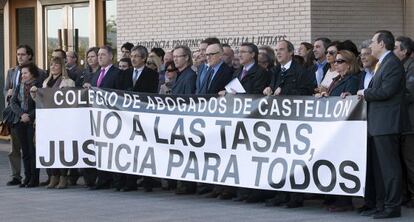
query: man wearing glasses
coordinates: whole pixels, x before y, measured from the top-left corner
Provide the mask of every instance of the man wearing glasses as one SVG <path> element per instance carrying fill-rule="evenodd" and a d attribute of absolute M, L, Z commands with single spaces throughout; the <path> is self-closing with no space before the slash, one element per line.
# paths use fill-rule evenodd
<path fill-rule="evenodd" d="M 150 68 L 146 67 L 146 62 L 149 54 L 147 48 L 141 45 L 137 45 L 132 48 L 130 56 L 133 68 L 127 70 L 121 73 L 120 82 L 118 85 L 118 89 L 136 92 L 151 93 L 157 93 L 158 89 L 158 85 L 159 77 L 157 72 Z M 138 176 L 134 175 L 128 175 L 119 173 L 114 175 L 114 183 L 116 191 L 121 191 L 125 192 L 137 190 L 137 182 Z M 153 187 L 155 183 L 154 179 L 150 177 L 144 177 L 142 184 L 145 192 L 151 192 Z"/>
<path fill-rule="evenodd" d="M 205 76 L 202 83 L 200 84 L 200 88 L 198 91 L 199 94 L 216 94 L 220 91 L 225 89 L 223 88 L 230 82 L 232 78 L 232 74 L 231 69 L 223 60 L 223 48 L 220 43 L 216 43 L 208 46 L 206 50 L 207 63 L 207 67 Z"/>

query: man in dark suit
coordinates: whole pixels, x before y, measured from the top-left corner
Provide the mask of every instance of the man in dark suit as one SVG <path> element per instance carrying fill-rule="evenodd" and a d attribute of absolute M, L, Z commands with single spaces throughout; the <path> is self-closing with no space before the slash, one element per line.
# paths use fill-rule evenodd
<path fill-rule="evenodd" d="M 232 72 L 233 74 L 235 70 L 232 65 L 232 62 L 234 58 L 234 51 L 229 44 L 222 44 L 223 50 L 223 61 L 231 68 Z"/>
<path fill-rule="evenodd" d="M 226 85 L 231 81 L 232 77 L 232 69 L 224 62 L 223 57 L 223 46 L 219 43 L 208 44 L 205 54 L 207 58 L 207 66 L 204 79 L 197 90 L 196 94 L 217 94 L 219 91 L 224 90 Z M 198 194 L 204 194 L 213 191 L 214 186 L 207 184 L 200 184 L 198 188 Z M 218 192 L 213 192 L 215 193 L 210 196 L 215 198 L 218 194 Z"/>
<path fill-rule="evenodd" d="M 159 76 L 157 72 L 145 66 L 148 55 L 148 49 L 141 45 L 132 47 L 130 56 L 133 68 L 126 70 L 122 73 L 118 83 L 118 89 L 136 92 L 151 93 L 157 93 L 158 87 Z M 114 175 L 114 182 L 116 190 L 120 190 L 125 192 L 130 191 L 137 190 L 137 182 L 138 176 L 134 175 L 128 175 L 119 173 Z M 155 181 L 152 177 L 144 177 L 142 183 L 143 187 L 146 192 L 151 192 Z"/>
<path fill-rule="evenodd" d="M 329 68 L 329 63 L 327 63 L 326 56 L 326 51 L 328 47 L 328 46 L 331 42 L 331 40 L 327 38 L 321 37 L 323 38 L 318 38 L 314 41 L 314 45 L 313 52 L 315 56 L 316 62 L 316 64 L 312 67 L 310 71 L 315 74 L 315 84 L 320 85 L 325 75 Z"/>
<path fill-rule="evenodd" d="M 403 203 L 408 207 L 413 208 L 414 206 L 414 135 L 414 94 L 412 93 L 414 90 L 413 86 L 414 78 L 414 60 L 411 56 L 413 49 L 413 42 L 410 37 L 401 36 L 396 38 L 394 53 L 400 59 L 404 66 L 405 72 L 406 86 L 406 90 L 404 99 L 404 103 L 406 106 L 406 113 L 404 121 L 407 125 L 404 127 L 404 131 L 401 140 L 401 156 L 404 161 L 403 168 Z"/>
<path fill-rule="evenodd" d="M 120 74 L 121 70 L 120 70 L 112 64 L 112 60 L 113 56 L 112 51 L 112 47 L 111 47 L 107 45 L 100 47 L 100 48 L 98 52 L 98 61 L 101 68 L 99 72 L 95 73 L 96 74 L 92 76 L 91 81 L 91 86 L 102 88 L 115 89 L 117 89 L 117 83 L 119 82 Z"/>
<path fill-rule="evenodd" d="M 33 50 L 27 45 L 21 45 L 17 47 L 17 59 L 18 65 L 8 70 L 5 82 L 4 90 L 4 94 L 8 103 L 14 92 L 16 87 L 20 84 L 21 76 L 20 66 L 27 64 L 32 61 L 33 57 Z M 20 185 L 21 183 L 21 157 L 20 144 L 17 138 L 17 128 L 13 127 L 11 129 L 11 149 L 8 155 L 12 173 L 11 180 L 7 182 L 7 186 Z"/>
<path fill-rule="evenodd" d="M 84 83 L 85 87 L 92 86 L 100 88 L 117 89 L 117 84 L 119 81 L 121 71 L 116 67 L 112 63 L 113 56 L 112 51 L 112 47 L 106 45 L 99 48 L 98 54 L 98 62 L 101 68 L 101 70 L 93 75 L 91 79 L 91 84 Z M 91 187 L 91 189 L 107 189 L 111 188 L 112 182 L 112 173 L 104 171 L 97 171 L 97 181 L 95 186 Z M 92 176 L 92 170 L 88 170 L 87 174 Z"/>
<path fill-rule="evenodd" d="M 264 69 L 258 65 L 258 47 L 252 43 L 246 42 L 241 45 L 239 52 L 240 63 L 242 67 L 234 72 L 233 79 L 237 77 L 240 81 L 247 94 L 261 94 L 266 86 L 269 84 L 269 77 L 265 69 Z M 224 96 L 225 91 L 221 91 L 220 94 Z"/>
<path fill-rule="evenodd" d="M 277 59 L 280 64 L 279 72 L 271 77 L 270 86 L 266 88 L 263 92 L 264 95 L 271 95 L 273 91 L 273 95 L 313 95 L 313 89 L 316 87 L 315 82 L 315 76 L 308 71 L 302 66 L 297 62 L 293 59 L 294 47 L 292 43 L 286 40 L 282 40 L 277 43 L 276 48 L 276 53 Z"/>
<path fill-rule="evenodd" d="M 263 94 L 268 96 L 271 95 L 312 95 L 315 87 L 316 89 L 315 79 L 315 75 L 307 70 L 293 59 L 294 51 L 294 47 L 292 43 L 286 40 L 282 40 L 277 43 L 276 48 L 276 57 L 280 66 L 279 72 L 272 76 L 270 85 L 263 90 Z M 299 193 L 278 192 L 275 197 L 268 200 L 266 204 L 268 206 L 278 206 L 283 204 L 288 208 L 294 208 L 303 206 L 303 195 Z"/>
<path fill-rule="evenodd" d="M 205 76 L 204 80 L 200 85 L 200 89 L 198 89 L 198 94 L 216 94 L 220 91 L 225 89 L 223 88 L 231 81 L 233 73 L 232 74 L 231 69 L 223 60 L 223 49 L 220 43 L 216 43 L 208 46 L 206 50 L 207 62 L 206 76 Z"/>
<path fill-rule="evenodd" d="M 404 69 L 399 59 L 392 52 L 395 43 L 393 33 L 383 30 L 376 32 L 372 39 L 370 47 L 372 51 L 372 55 L 379 59 L 374 76 L 368 88 L 357 92 L 357 95 L 364 97 L 368 104 L 367 121 L 368 119 L 368 134 L 372 136 L 374 152 L 378 155 L 374 155 L 377 165 L 375 169 L 381 172 L 382 180 L 382 184 L 375 184 L 375 188 L 381 189 L 384 185 L 384 209 L 376 209 L 379 211 L 373 213 L 373 219 L 401 217 L 401 166 L 399 154 L 399 135 L 402 129 L 401 119 L 402 111 L 402 105 L 405 85 L 404 76 Z"/>
<path fill-rule="evenodd" d="M 242 43 L 239 51 L 240 63 L 243 66 L 239 69 L 233 74 L 233 79 L 238 78 L 241 83 L 247 94 L 261 94 L 263 90 L 269 83 L 269 76 L 266 70 L 261 67 L 258 63 L 258 57 L 259 51 L 257 46 L 252 43 L 246 42 Z M 222 189 L 219 198 L 222 199 L 228 199 L 237 196 L 232 200 L 237 201 L 244 201 L 248 199 L 250 194 L 253 192 L 253 189 L 239 188 L 235 188 L 227 187 Z M 225 95 L 226 91 L 219 91 L 219 95 Z"/>
<path fill-rule="evenodd" d="M 208 63 L 206 54 L 206 50 L 209 45 L 214 44 L 220 44 L 220 42 L 218 38 L 212 37 L 210 37 L 205 39 L 200 43 L 199 48 L 199 59 L 201 63 L 197 68 L 196 90 L 196 94 L 200 94 L 200 92 L 202 85 L 205 81 L 207 75 Z"/>
<path fill-rule="evenodd" d="M 81 78 L 83 69 L 78 65 L 78 55 L 76 52 L 72 51 L 68 51 L 66 54 L 66 66 L 68 73 L 69 77 L 74 81 L 75 81 L 75 86 L 80 87 L 81 87 L 83 83 Z"/>

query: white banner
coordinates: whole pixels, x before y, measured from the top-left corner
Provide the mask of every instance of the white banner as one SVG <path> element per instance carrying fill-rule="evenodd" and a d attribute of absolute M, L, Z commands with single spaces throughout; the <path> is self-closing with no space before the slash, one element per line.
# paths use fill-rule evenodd
<path fill-rule="evenodd" d="M 48 100 L 48 96 L 44 96 L 36 112 L 36 146 L 37 168 L 78 168 L 95 167 L 101 170 L 156 177 L 242 187 L 258 189 L 363 196 L 364 192 L 366 165 L 366 121 L 362 119 L 343 120 L 357 113 L 360 107 L 356 98 L 346 100 L 336 99 L 330 100 L 333 112 L 320 112 L 322 116 L 317 116 L 316 105 L 313 111 L 305 107 L 297 109 L 279 119 L 261 118 L 275 107 L 270 101 L 277 100 L 270 98 L 254 98 L 250 106 L 245 103 L 252 98 L 246 97 L 239 97 L 242 105 L 238 108 L 243 115 L 234 114 L 236 98 L 226 99 L 225 103 L 228 110 L 219 114 L 207 115 L 196 111 L 192 115 L 174 110 L 150 108 L 148 100 L 153 97 L 148 96 L 146 102 L 140 101 L 141 107 L 132 108 L 132 103 L 127 107 L 120 108 L 119 104 L 125 104 L 125 95 L 119 97 L 119 101 L 111 107 L 107 108 L 90 103 L 76 108 L 79 101 L 73 104 L 67 101 L 61 103 L 56 99 L 58 91 L 51 95 L 52 101 Z M 343 111 L 345 117 L 337 121 L 332 116 Z M 324 110 L 329 110 L 326 99 Z M 282 98 L 287 101 L 294 101 L 293 98 Z M 336 108 L 341 101 L 343 109 Z M 306 113 L 314 115 L 306 119 Z M 308 96 L 308 101 L 316 101 Z M 163 97 L 164 102 L 169 100 Z M 308 103 L 302 99 L 303 104 Z"/>

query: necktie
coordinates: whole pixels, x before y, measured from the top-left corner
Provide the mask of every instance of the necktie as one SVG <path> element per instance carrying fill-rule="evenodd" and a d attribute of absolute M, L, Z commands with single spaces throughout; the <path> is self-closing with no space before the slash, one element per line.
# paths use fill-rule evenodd
<path fill-rule="evenodd" d="M 380 64 L 378 61 L 374 69 L 374 73 L 375 75 L 378 70 L 380 66 Z"/>
<path fill-rule="evenodd" d="M 105 75 L 105 70 L 106 69 L 102 68 L 99 75 L 97 82 L 97 87 L 101 87 L 100 86 Z"/>
<path fill-rule="evenodd" d="M 214 69 L 210 68 L 208 68 L 207 71 L 208 72 L 204 75 L 206 75 L 203 80 L 201 87 L 200 94 L 206 94 L 208 90 L 211 80 L 212 76 L 214 72 Z"/>
<path fill-rule="evenodd" d="M 138 69 L 135 69 L 133 75 L 133 85 L 134 87 L 138 78 Z"/>
<path fill-rule="evenodd" d="M 246 76 L 248 71 L 247 70 L 243 68 L 243 70 L 240 76 L 240 80 L 241 80 Z"/>

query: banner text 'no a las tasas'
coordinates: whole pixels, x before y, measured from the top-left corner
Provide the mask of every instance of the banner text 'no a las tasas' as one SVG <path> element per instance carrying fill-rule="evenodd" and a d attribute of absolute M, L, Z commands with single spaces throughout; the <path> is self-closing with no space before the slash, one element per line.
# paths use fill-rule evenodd
<path fill-rule="evenodd" d="M 36 99 L 36 149 L 37 167 L 44 168 L 86 168 L 93 167 L 101 170 L 163 178 L 259 189 L 284 191 L 363 196 L 365 183 L 366 159 L 366 138 L 365 103 L 356 97 L 316 99 L 312 97 L 263 97 L 250 95 L 214 96 L 175 96 L 133 93 L 92 88 L 91 89 L 39 90 Z"/>

